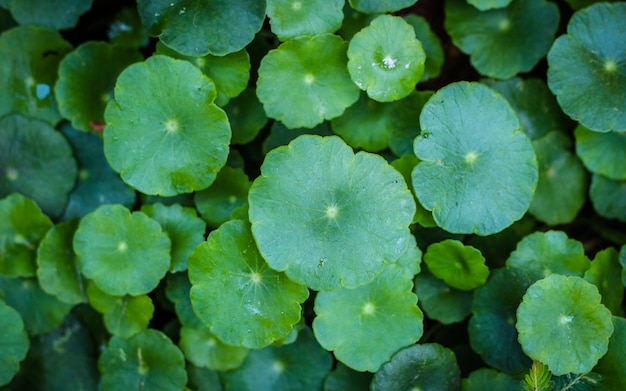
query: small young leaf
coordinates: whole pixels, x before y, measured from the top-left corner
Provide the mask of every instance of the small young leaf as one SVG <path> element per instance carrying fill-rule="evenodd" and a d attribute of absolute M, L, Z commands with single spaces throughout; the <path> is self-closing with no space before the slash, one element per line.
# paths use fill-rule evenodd
<path fill-rule="evenodd" d="M 369 26 L 364 28 L 351 39 L 347 53 L 348 59 L 348 70 L 352 79 L 360 89 L 364 90 L 371 99 L 381 102 L 388 102 L 398 100 L 407 96 L 412 92 L 424 73 L 424 65 L 426 57 L 420 41 L 416 39 L 414 29 L 402 18 L 389 15 L 381 15 L 372 21 Z"/>
<path fill-rule="evenodd" d="M 601 302 L 601 297 L 596 287 L 579 277 L 552 274 L 530 285 L 517 311 L 517 321 L 515 326 L 519 333 L 519 341 L 525 353 L 533 359 L 545 363 L 554 375 L 563 375 L 569 373 L 583 373 L 590 372 L 602 356 L 607 352 L 609 339 L 614 330 L 610 312 Z M 564 350 L 572 354 L 561 354 Z"/>
<path fill-rule="evenodd" d="M 522 385 L 526 391 L 551 391 L 553 387 L 551 380 L 552 375 L 550 371 L 547 366 L 539 361 L 534 360 L 529 373 L 525 375 L 523 380 Z"/>
<path fill-rule="evenodd" d="M 464 246 L 462 242 L 454 240 L 447 240 L 430 245 L 424 255 L 424 260 L 432 274 L 454 288 L 468 291 L 485 284 L 489 273 L 489 269 L 485 264 L 485 260 L 480 251 L 473 247 L 469 246 Z"/>
<path fill-rule="evenodd" d="M 186 61 L 173 59 L 162 55 L 156 55 L 143 62 L 129 66 L 119 75 L 115 89 L 115 98 L 107 104 L 104 116 L 107 125 L 104 134 L 104 149 L 106 157 L 113 169 L 120 173 L 124 181 L 146 194 L 168 196 L 204 189 L 211 184 L 220 168 L 226 163 L 231 132 L 226 114 L 213 103 L 216 96 L 216 85 L 197 68 Z"/>

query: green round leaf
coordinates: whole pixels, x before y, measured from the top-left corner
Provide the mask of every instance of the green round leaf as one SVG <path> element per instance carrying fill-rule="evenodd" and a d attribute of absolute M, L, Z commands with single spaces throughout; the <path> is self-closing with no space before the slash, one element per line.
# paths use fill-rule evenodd
<path fill-rule="evenodd" d="M 356 10 L 367 14 L 371 14 L 391 12 L 398 11 L 402 9 L 406 8 L 416 3 L 418 0 L 349 0 L 350 6 Z"/>
<path fill-rule="evenodd" d="M 626 149 L 626 133 L 609 132 L 605 133 L 597 133 L 579 125 L 575 130 L 574 134 L 576 141 L 576 152 L 586 167 L 593 173 L 602 175 L 610 179 L 617 180 L 626 180 L 626 161 L 623 157 Z"/>
<path fill-rule="evenodd" d="M 522 387 L 519 381 L 507 374 L 499 372 L 490 368 L 481 368 L 471 373 L 467 379 L 463 379 L 461 383 L 461 391 L 482 391 L 491 389 L 501 391 L 522 391 Z"/>
<path fill-rule="evenodd" d="M 480 235 L 489 235 L 500 231 L 522 217 L 530 205 L 538 178 L 537 164 L 533 148 L 528 138 L 520 128 L 519 120 L 504 98 L 487 87 L 478 83 L 459 82 L 448 85 L 433 95 L 423 108 L 420 117 L 422 132 L 415 140 L 414 149 L 417 156 L 421 161 L 412 173 L 413 186 L 419 201 L 427 210 L 431 210 L 438 225 L 449 232 L 458 233 L 476 233 Z"/>
<path fill-rule="evenodd" d="M 42 119 L 54 125 L 61 119 L 52 89 L 57 78 L 57 70 L 59 62 L 71 49 L 70 44 L 64 40 L 58 32 L 44 28 L 29 26 L 23 26 L 10 29 L 0 35 L 0 84 L 6 87 L 0 89 L 0 118 L 11 112 L 20 112 L 26 115 Z"/>
<path fill-rule="evenodd" d="M 436 320 L 444 324 L 450 324 L 459 322 L 463 320 L 471 313 L 472 293 L 452 288 L 444 282 L 434 276 L 425 268 L 415 277 L 414 286 L 414 290 L 418 297 L 420 306 L 428 318 Z"/>
<path fill-rule="evenodd" d="M 221 0 L 208 2 L 201 0 L 139 0 L 137 6 L 142 21 L 152 36 L 158 36 L 163 43 L 180 53 L 189 56 L 203 56 L 210 53 L 214 55 L 221 56 L 241 50 L 253 40 L 255 34 L 261 29 L 265 16 L 266 0 Z"/>
<path fill-rule="evenodd" d="M 533 281 L 530 277 L 520 270 L 507 268 L 501 268 L 492 272 L 487 284 L 475 290 L 472 305 L 472 317 L 469 322 L 468 328 L 471 348 L 489 365 L 499 370 L 509 373 L 515 373 L 527 369 L 532 362 L 524 353 L 518 341 L 518 334 L 515 327 L 516 317 L 516 312 L 524 294 Z"/>
<path fill-rule="evenodd" d="M 263 349 L 250 352 L 242 366 L 235 370 L 222 373 L 222 378 L 226 391 L 249 391 L 268 390 L 277 391 L 300 390 L 321 390 L 324 379 L 330 370 L 332 363 L 331 356 L 318 345 L 310 329 L 306 328 L 299 333 L 296 342 L 278 347 L 270 346 Z"/>
<path fill-rule="evenodd" d="M 621 221 L 626 221 L 626 180 L 622 181 L 616 181 L 597 174 L 593 174 L 591 182 L 590 193 L 589 193 L 591 201 L 596 212 L 601 216 L 611 219 L 617 219 Z"/>
<path fill-rule="evenodd" d="M 413 148 L 414 139 L 420 134 L 421 130 L 420 123 L 416 120 L 424 105 L 433 94 L 433 91 L 413 91 L 410 95 L 394 104 L 389 116 L 393 119 L 394 124 L 389 134 L 389 147 L 394 154 L 401 157 L 406 155 L 410 155 L 414 157 Z M 410 173 L 409 178 L 408 182 L 410 182 Z"/>
<path fill-rule="evenodd" d="M 464 246 L 462 242 L 455 240 L 444 240 L 444 241 L 430 245 L 424 255 L 424 260 L 432 274 L 453 288 L 461 290 L 471 290 L 484 285 L 489 274 L 489 269 L 485 264 L 485 259 L 479 250 L 471 246 Z"/>
<path fill-rule="evenodd" d="M 338 30 L 341 26 L 343 18 L 343 7 L 346 0 L 328 0 L 324 1 L 310 0 L 267 0 L 267 14 L 270 19 L 271 30 L 282 42 L 303 35 L 313 36 L 325 33 L 333 33 Z"/>
<path fill-rule="evenodd" d="M 410 235 L 408 239 L 408 245 L 406 250 L 403 255 L 400 256 L 396 262 L 397 265 L 402 267 L 409 278 L 413 279 L 416 274 L 420 273 L 421 269 L 421 264 L 422 252 L 417 245 L 415 236 Z"/>
<path fill-rule="evenodd" d="M 20 368 L 20 363 L 26 356 L 30 345 L 28 337 L 24 329 L 24 324 L 20 315 L 16 310 L 7 305 L 4 301 L 0 300 L 0 330 L 3 330 L 0 334 L 0 386 L 8 384 Z"/>
<path fill-rule="evenodd" d="M 84 281 L 76 263 L 76 256 L 72 248 L 73 237 L 78 225 L 78 220 L 71 220 L 59 224 L 51 228 L 41 242 L 37 251 L 37 277 L 42 289 L 48 293 L 55 296 L 60 300 L 69 304 L 78 304 L 86 301 Z"/>
<path fill-rule="evenodd" d="M 218 339 L 203 326 L 197 329 L 183 325 L 180 331 L 180 340 L 179 345 L 185 356 L 189 361 L 198 366 L 214 370 L 224 371 L 234 369 L 240 367 L 250 351 L 246 348 L 238 346 L 227 345 Z"/>
<path fill-rule="evenodd" d="M 186 370 L 187 368 L 188 381 L 187 385 L 189 390 L 200 391 L 223 391 L 222 383 L 219 377 L 219 372 L 207 369 L 208 368 L 200 368 L 187 362 Z"/>
<path fill-rule="evenodd" d="M 228 146 L 231 135 L 229 123 L 225 113 L 212 103 L 216 95 L 215 84 L 187 61 L 177 60 L 161 55 L 156 55 L 141 63 L 131 65 L 122 72 L 115 87 L 115 99 L 109 102 L 105 111 L 106 129 L 104 133 L 104 149 L 107 159 L 113 168 L 120 173 L 124 181 L 144 193 L 171 196 L 205 188 L 211 184 L 220 168 L 225 164 L 228 154 Z"/>
<path fill-rule="evenodd" d="M 626 41 L 626 31 L 623 27 L 623 22 L 626 17 L 626 4 L 619 2 L 613 4 L 604 3 L 596 4 L 575 13 L 569 21 L 566 34 L 557 39 L 548 53 L 548 64 L 547 79 L 549 87 L 555 95 L 564 112 L 569 116 L 591 130 L 600 132 L 617 131 L 626 131 L 626 91 L 623 87 L 626 83 L 626 73 L 623 68 L 626 61 L 626 54 L 621 43 Z"/>
<path fill-rule="evenodd" d="M 478 9 L 482 11 L 497 8 L 502 8 L 508 6 L 512 0 L 467 0 L 467 3 L 472 5 Z"/>
<path fill-rule="evenodd" d="M 392 103 L 380 103 L 369 98 L 363 93 L 361 93 L 359 100 L 345 111 L 340 117 L 334 118 L 331 122 L 331 127 L 334 133 L 340 136 L 345 140 L 347 144 L 356 149 L 361 149 L 372 152 L 376 152 L 384 149 L 388 147 L 390 134 L 395 125 L 396 118 L 391 114 L 396 104 Z"/>
<path fill-rule="evenodd" d="M 360 391 L 369 389 L 370 384 L 373 376 L 371 373 L 354 371 L 340 362 L 337 362 L 335 369 L 327 376 L 324 382 L 324 391 Z"/>
<path fill-rule="evenodd" d="M 342 288 L 329 292 L 319 292 L 316 297 L 314 310 L 317 315 L 313 321 L 313 330 L 318 341 L 326 350 L 332 350 L 336 359 L 355 370 L 375 372 L 384 363 L 389 360 L 394 352 L 401 348 L 415 343 L 423 333 L 423 315 L 417 306 L 417 298 L 412 291 L 412 277 L 407 276 L 399 266 L 389 264 L 372 283 L 353 289 Z"/>
<path fill-rule="evenodd" d="M 600 374 L 604 377 L 598 390 L 603 391 L 620 391 L 626 388 L 626 378 L 623 373 L 626 373 L 626 355 L 624 349 L 626 345 L 626 318 L 613 316 L 612 319 L 614 331 L 610 338 L 607 352 L 599 361 L 593 371 Z"/>
<path fill-rule="evenodd" d="M 506 98 L 519 117 L 522 128 L 532 141 L 541 137 L 551 130 L 565 130 L 567 127 L 566 117 L 562 112 L 555 97 L 552 94 L 543 80 L 534 78 L 528 79 L 523 79 L 517 77 L 505 80 L 489 80 L 482 81 L 487 85 L 501 94 Z"/>
<path fill-rule="evenodd" d="M 525 353 L 535 360 L 540 361 L 548 366 L 551 372 L 556 375 L 563 375 L 569 373 L 583 373 L 590 372 L 599 360 L 607 351 L 609 339 L 614 330 L 610 311 L 600 303 L 601 297 L 596 287 L 579 277 L 553 274 L 532 284 L 524 295 L 522 303 L 518 306 L 516 327 L 519 333 L 519 341 Z M 562 354 L 564 350 L 570 354 Z"/>
<path fill-rule="evenodd" d="M 363 152 L 356 153 L 337 137 L 325 137 L 303 135 L 291 142 L 289 146 L 276 148 L 267 155 L 261 169 L 261 176 L 254 181 L 249 193 L 249 213 L 253 233 L 261 254 L 273 269 L 285 272 L 290 279 L 316 290 L 332 290 L 342 286 L 351 288 L 371 282 L 382 270 L 385 262 L 395 262 L 407 249 L 408 228 L 415 211 L 413 199 L 401 175 L 390 166 L 379 156 Z"/>
<path fill-rule="evenodd" d="M 257 93 L 268 117 L 279 120 L 290 128 L 305 127 L 310 128 L 320 123 L 325 119 L 331 119 L 340 115 L 359 98 L 359 91 L 352 81 L 346 67 L 346 57 L 347 43 L 337 36 L 330 34 L 323 34 L 312 37 L 304 36 L 282 43 L 277 49 L 271 50 L 263 59 L 258 70 Z"/>
<path fill-rule="evenodd" d="M 552 131 L 532 142 L 538 159 L 539 174 L 537 186 L 534 197 L 528 211 L 537 219 L 551 225 L 562 224 L 572 222 L 583 206 L 586 200 L 588 177 L 583 165 L 571 151 L 571 140 L 562 132 Z"/>
<path fill-rule="evenodd" d="M 59 65 L 59 78 L 55 85 L 54 91 L 57 98 L 60 112 L 62 116 L 70 120 L 74 128 L 84 131 L 100 131 L 104 125 L 104 112 L 106 105 L 113 97 L 113 89 L 118 75 L 129 65 L 142 60 L 141 54 L 133 48 L 117 46 L 102 42 L 87 42 L 66 56 Z"/>
<path fill-rule="evenodd" d="M 523 238 L 518 244 L 516 250 L 512 252 L 506 262 L 506 266 L 522 270 L 536 280 L 547 276 L 554 273 L 565 275 L 582 277 L 585 272 L 590 266 L 590 260 L 586 257 L 582 243 L 576 240 L 568 238 L 565 232 L 559 231 L 548 231 L 546 232 L 535 232 Z"/>
<path fill-rule="evenodd" d="M 94 210 L 99 206 L 105 204 L 121 204 L 129 208 L 136 202 L 136 192 L 124 182 L 116 172 L 112 170 L 104 155 L 102 139 L 92 134 L 75 130 L 66 122 L 60 128 L 70 143 L 79 166 L 78 177 L 78 182 L 70 194 L 62 219 L 66 220 L 74 218 L 79 218 Z"/>
<path fill-rule="evenodd" d="M 20 25 L 36 25 L 58 30 L 68 29 L 76 26 L 80 16 L 91 8 L 93 0 L 5 0 L 4 6 L 10 10 L 13 17 Z"/>
<path fill-rule="evenodd" d="M 242 206 L 246 203 L 250 184 L 248 177 L 242 169 L 238 168 L 233 168 L 226 166 L 218 174 L 216 179 L 210 187 L 204 190 L 195 193 L 194 200 L 197 209 L 210 227 L 215 228 L 219 226 L 230 219 L 233 211 Z"/>
<path fill-rule="evenodd" d="M 481 11 L 468 4 L 466 0 L 446 1 L 446 13 L 445 26 L 454 43 L 460 50 L 469 55 L 472 66 L 483 75 L 501 79 L 510 78 L 518 73 L 530 71 L 547 53 L 552 43 L 559 24 L 559 8 L 552 2 L 544 0 L 521 0 L 513 1 L 505 8 Z"/>
<path fill-rule="evenodd" d="M 424 51 L 426 55 L 426 59 L 424 65 L 424 72 L 421 81 L 424 81 L 439 76 L 444 62 L 444 55 L 441 42 L 435 33 L 431 30 L 427 21 L 423 18 L 414 14 L 408 14 L 405 18 L 406 22 L 412 26 L 415 32 L 416 37 L 421 43 Z"/>
<path fill-rule="evenodd" d="M 104 315 L 104 323 L 108 331 L 113 335 L 123 338 L 127 338 L 147 328 L 155 309 L 151 299 L 148 295 L 128 296 L 113 296 L 106 293 L 99 289 L 94 283 L 90 283 L 87 288 L 86 292 L 88 296 L 90 305 L 96 310 Z"/>
<path fill-rule="evenodd" d="M 260 131 L 264 128 L 268 121 L 268 119 L 264 112 L 263 107 L 259 101 L 254 88 L 248 88 L 227 104 L 224 108 L 228 116 L 232 131 L 232 138 L 231 142 L 234 144 L 244 144 L 248 143 L 256 138 Z"/>
<path fill-rule="evenodd" d="M 0 119 L 0 197 L 4 197 L 13 192 L 18 192 L 36 201 L 45 213 L 52 217 L 57 217 L 62 214 L 77 174 L 77 166 L 70 147 L 65 138 L 49 124 L 40 120 L 25 117 L 20 114 L 13 114 Z"/>
<path fill-rule="evenodd" d="M 187 207 L 183 207 L 178 204 L 168 206 L 158 203 L 150 205 L 142 205 L 141 211 L 151 218 L 159 222 L 161 226 L 170 239 L 171 243 L 171 264 L 169 270 L 172 273 L 186 270 L 188 257 L 197 246 L 204 241 L 204 236 L 206 229 L 206 225 L 203 220 L 198 217 L 194 209 Z"/>
<path fill-rule="evenodd" d="M 147 391 L 153 390 L 166 391 L 179 391 L 185 386 L 187 379 L 183 354 L 164 334 L 157 330 L 147 329 L 126 340 L 115 336 L 111 338 L 108 345 L 100 357 L 98 365 L 102 376 L 102 391 L 110 390 Z"/>
<path fill-rule="evenodd" d="M 230 345 L 259 349 L 287 335 L 299 320 L 301 315 L 300 303 L 304 302 L 308 296 L 308 290 L 303 286 L 290 281 L 284 275 L 269 268 L 258 252 L 248 223 L 240 220 L 233 220 L 223 224 L 220 228 L 212 232 L 206 242 L 199 246 L 191 255 L 189 261 L 189 276 L 192 286 L 190 294 L 192 305 L 196 314 L 217 338 Z"/>
<path fill-rule="evenodd" d="M 13 276 L 34 276 L 36 271 L 36 253 L 39 243 L 47 232 L 53 225 L 52 221 L 42 212 L 35 202 L 19 194 L 15 193 L 5 198 L 0 200 L 0 275 Z"/>
<path fill-rule="evenodd" d="M 351 39 L 347 53 L 348 59 L 348 70 L 352 79 L 358 87 L 365 91 L 371 99 L 382 102 L 388 102 L 398 100 L 407 96 L 413 91 L 423 75 L 426 56 L 421 44 L 416 38 L 414 29 L 402 18 L 389 15 L 381 15 L 376 18 L 366 27 L 359 32 Z"/>
<path fill-rule="evenodd" d="M 250 57 L 245 49 L 222 56 L 207 55 L 203 56 L 186 56 L 181 54 L 159 42 L 156 53 L 166 55 L 173 58 L 187 60 L 197 67 L 214 82 L 217 90 L 217 96 L 215 99 L 215 103 L 220 106 L 226 105 L 230 99 L 236 97 L 246 89 L 250 76 Z"/>
<path fill-rule="evenodd" d="M 51 333 L 31 338 L 31 343 L 28 355 L 21 365 L 19 373 L 11 384 L 11 390 L 32 390 L 51 391 L 74 390 L 99 390 L 99 375 L 97 367 L 97 357 L 99 353 L 90 330 L 74 315 L 70 312 L 65 318 L 63 324 Z"/>
<path fill-rule="evenodd" d="M 0 296 L 4 296 L 5 302 L 19 312 L 24 322 L 25 328 L 29 335 L 33 336 L 48 333 L 57 328 L 71 309 L 72 305 L 59 301 L 56 297 L 49 295 L 43 291 L 35 278 L 13 278 L 5 277 L 0 275 Z"/>
<path fill-rule="evenodd" d="M 622 268 L 619 262 L 617 249 L 610 247 L 597 253 L 592 262 L 591 265 L 584 275 L 584 279 L 597 287 L 602 297 L 602 302 L 612 313 L 617 315 L 623 313 L 621 307 L 624 296 L 624 285 L 622 284 L 621 277 Z"/>
<path fill-rule="evenodd" d="M 130 213 L 125 207 L 118 205 L 104 205 L 82 218 L 74 237 L 73 243 L 81 272 L 107 294 L 116 296 L 145 294 L 153 290 L 169 269 L 171 241 L 158 222 L 141 212 Z"/>
<path fill-rule="evenodd" d="M 414 390 L 423 390 L 454 391 L 459 389 L 460 383 L 460 372 L 454 352 L 436 343 L 418 344 L 403 349 L 396 353 L 388 363 L 384 364 L 374 376 L 371 386 L 371 391 Z"/>

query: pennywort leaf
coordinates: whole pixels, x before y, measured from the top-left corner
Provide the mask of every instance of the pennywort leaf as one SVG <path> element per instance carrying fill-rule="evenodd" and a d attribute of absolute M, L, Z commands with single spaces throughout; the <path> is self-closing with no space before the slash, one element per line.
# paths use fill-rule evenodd
<path fill-rule="evenodd" d="M 340 28 L 343 17 L 343 8 L 345 0 L 329 0 L 325 1 L 313 0 L 267 0 L 267 14 L 270 19 L 271 30 L 283 41 L 295 38 L 302 35 L 307 35 L 311 36 L 326 33 L 333 33 Z"/>
<path fill-rule="evenodd" d="M 26 356 L 30 343 L 27 335 L 24 329 L 24 324 L 20 315 L 16 310 L 9 306 L 2 300 L 0 300 L 0 329 L 4 331 L 0 335 L 0 385 L 4 385 L 10 382 L 13 377 L 18 371 L 20 367 L 20 363 Z"/>
<path fill-rule="evenodd" d="M 489 270 L 485 263 L 485 259 L 482 255 L 479 250 L 471 246 L 465 246 L 460 241 L 454 240 L 444 240 L 444 241 L 430 245 L 424 255 L 424 260 L 432 274 L 441 279 L 454 288 L 462 290 L 471 290 L 480 286 L 485 283 L 489 274 Z"/>
<path fill-rule="evenodd" d="M 115 296 L 145 294 L 154 289 L 169 269 L 171 241 L 158 222 L 141 212 L 132 213 L 121 205 L 104 205 L 82 218 L 73 239 L 74 249 L 78 257 L 78 264 L 81 272 L 107 294 Z"/>
<path fill-rule="evenodd" d="M 408 228 L 415 211 L 413 199 L 401 175 L 378 156 L 364 152 L 355 153 L 339 138 L 302 135 L 285 147 L 279 147 L 268 153 L 261 169 L 261 176 L 254 181 L 249 194 L 249 213 L 253 233 L 261 254 L 271 268 L 285 272 L 290 279 L 316 290 L 333 290 L 342 286 L 352 288 L 371 282 L 382 270 L 385 262 L 395 262 L 407 248 Z"/>

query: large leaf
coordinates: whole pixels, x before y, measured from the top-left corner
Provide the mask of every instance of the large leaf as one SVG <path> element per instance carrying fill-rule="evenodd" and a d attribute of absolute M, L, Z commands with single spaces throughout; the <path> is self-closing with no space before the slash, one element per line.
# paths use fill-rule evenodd
<path fill-rule="evenodd" d="M 197 247 L 189 258 L 189 277 L 192 284 L 190 295 L 193 308 L 200 320 L 223 342 L 232 345 L 258 349 L 286 336 L 300 319 L 301 313 L 300 305 L 308 296 L 308 290 L 304 286 L 294 283 L 283 274 L 270 269 L 258 252 L 248 223 L 240 220 L 233 220 L 223 224 L 220 228 L 212 232 L 206 242 Z"/>
<path fill-rule="evenodd" d="M 231 135 L 230 127 L 225 113 L 213 103 L 216 96 L 216 85 L 198 69 L 186 61 L 173 59 L 162 55 L 156 55 L 143 62 L 128 66 L 118 78 L 115 88 L 115 98 L 108 103 L 105 113 L 106 127 L 104 134 L 104 152 L 111 166 L 121 174 L 123 180 L 144 193 L 171 196 L 205 188 L 211 184 L 220 168 L 225 164 L 228 153 L 228 146 Z"/>
<path fill-rule="evenodd" d="M 158 36 L 163 43 L 182 54 L 189 56 L 202 56 L 209 54 L 221 56 L 241 50 L 253 40 L 255 34 L 261 29 L 265 16 L 266 0 L 217 0 L 213 1 L 197 0 L 139 0 L 137 5 L 143 24 L 148 28 L 151 35 Z"/>
<path fill-rule="evenodd" d="M 261 254 L 272 268 L 286 273 L 288 277 L 315 290 L 331 290 L 341 287 L 355 287 L 372 281 L 382 270 L 385 262 L 393 262 L 401 256 L 407 247 L 408 229 L 415 211 L 414 201 L 401 175 L 390 166 L 379 156 L 363 152 L 356 153 L 337 137 L 325 137 L 304 135 L 291 142 L 289 146 L 276 148 L 267 155 L 261 169 L 261 174 L 252 185 L 249 195 L 249 213 L 253 233 Z"/>
<path fill-rule="evenodd" d="M 421 204 L 433 213 L 433 217 L 439 226 L 450 232 L 486 235 L 499 232 L 523 216 L 531 202 L 538 176 L 536 157 L 529 139 L 520 128 L 519 120 L 505 99 L 482 84 L 462 82 L 450 84 L 438 91 L 425 105 L 420 116 L 422 132 L 415 140 L 414 147 L 415 153 L 421 161 L 414 170 L 412 176 L 414 189 Z"/>
<path fill-rule="evenodd" d="M 623 87 L 626 83 L 626 73 L 623 68 L 626 61 L 626 52 L 622 44 L 626 39 L 626 30 L 623 22 L 626 17 L 626 3 L 618 2 L 614 4 L 602 3 L 596 4 L 575 13 L 569 21 L 566 34 L 558 38 L 554 43 L 547 57 L 549 66 L 547 74 L 548 86 L 556 96 L 559 103 L 565 113 L 589 129 L 597 132 L 626 131 L 626 91 Z"/>

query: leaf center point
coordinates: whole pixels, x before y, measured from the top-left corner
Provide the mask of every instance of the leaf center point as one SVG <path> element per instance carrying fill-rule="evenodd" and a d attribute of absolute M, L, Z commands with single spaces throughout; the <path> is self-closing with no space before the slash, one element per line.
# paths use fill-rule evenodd
<path fill-rule="evenodd" d="M 391 56 L 387 55 L 382 60 L 383 68 L 390 69 L 392 69 L 396 67 L 397 59 L 392 58 Z"/>
<path fill-rule="evenodd" d="M 505 19 L 501 19 L 498 23 L 498 27 L 501 32 L 505 32 L 511 29 L 511 23 L 509 19 L 507 18 L 503 18 Z"/>
<path fill-rule="evenodd" d="M 478 154 L 472 150 L 465 155 L 465 161 L 469 164 L 473 164 L 478 158 Z"/>
<path fill-rule="evenodd" d="M 310 85 L 315 81 L 315 79 L 314 75 L 310 74 L 306 74 L 304 78 L 304 80 L 305 84 Z"/>
<path fill-rule="evenodd" d="M 173 119 L 171 120 L 170 120 L 165 123 L 165 127 L 168 132 L 175 132 L 179 130 L 179 126 L 178 121 L 177 121 Z"/>
<path fill-rule="evenodd" d="M 331 205 L 326 208 L 326 216 L 330 219 L 335 219 L 337 216 L 339 212 L 339 207 L 338 209 L 337 205 Z"/>
<path fill-rule="evenodd" d="M 6 176 L 9 181 L 14 181 L 19 177 L 18 172 L 16 169 L 9 167 L 6 171 Z"/>
<path fill-rule="evenodd" d="M 376 309 L 374 304 L 370 302 L 368 302 L 363 308 L 363 314 L 368 315 L 373 315 Z"/>
<path fill-rule="evenodd" d="M 611 60 L 607 60 L 604 64 L 604 70 L 608 73 L 614 73 L 617 69 L 617 65 L 615 61 Z"/>
<path fill-rule="evenodd" d="M 125 252 L 128 248 L 128 246 L 126 242 L 125 241 L 121 241 L 118 243 L 117 250 L 120 252 Z"/>

